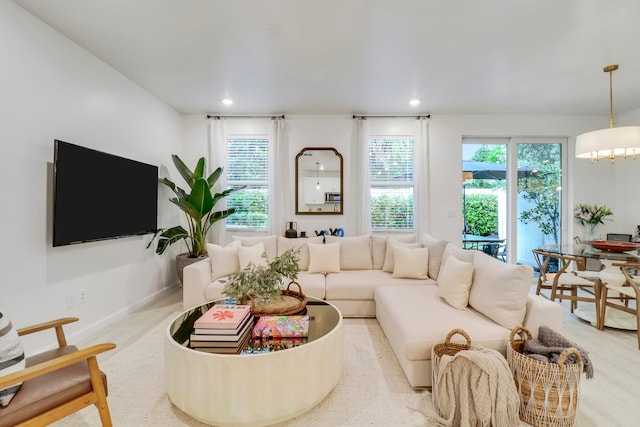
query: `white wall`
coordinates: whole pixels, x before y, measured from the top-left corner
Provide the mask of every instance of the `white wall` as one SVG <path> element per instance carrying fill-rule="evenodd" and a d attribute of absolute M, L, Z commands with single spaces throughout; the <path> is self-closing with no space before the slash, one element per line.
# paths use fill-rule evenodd
<path fill-rule="evenodd" d="M 637 223 L 623 216 L 627 203 L 624 197 L 615 195 L 631 191 L 631 179 L 620 181 L 619 161 L 614 169 L 606 161 L 595 164 L 574 158 L 575 135 L 598 128 L 607 121 L 606 117 L 578 116 L 467 115 L 442 115 L 432 114 L 429 124 L 429 174 L 431 186 L 431 209 L 420 213 L 418 221 L 434 234 L 455 242 L 461 241 L 461 142 L 463 136 L 512 137 L 539 136 L 568 137 L 568 173 L 571 178 L 568 191 L 570 208 L 578 203 L 605 204 L 618 214 L 615 222 L 603 227 L 603 232 L 629 230 Z M 312 236 L 315 230 L 342 227 L 349 236 L 355 228 L 355 219 L 353 199 L 354 190 L 350 167 L 353 121 L 351 116 L 341 115 L 286 115 L 286 136 L 290 145 L 290 176 L 294 176 L 294 158 L 303 147 L 335 147 L 344 157 L 345 198 L 344 203 L 344 215 L 319 216 L 290 214 L 289 219 L 298 223 L 298 231 L 305 231 Z M 185 152 L 192 153 L 192 157 L 206 154 L 207 121 L 203 115 L 185 116 Z M 412 132 L 412 121 L 396 120 L 390 121 L 370 120 L 369 129 L 371 134 L 387 134 Z M 583 230 L 573 221 L 572 212 L 568 212 L 564 220 L 568 226 L 567 235 L 582 234 Z M 284 197 L 295 197 L 292 193 Z"/>
<path fill-rule="evenodd" d="M 51 237 L 53 139 L 60 139 L 114 154 L 161 166 L 160 174 L 166 174 L 170 154 L 181 150 L 181 116 L 132 82 L 13 3 L 4 0 L 0 5 L 0 51 L 3 59 L 0 68 L 0 120 L 3 156 L 0 171 L 3 200 L 0 218 L 3 230 L 3 243 L 0 247 L 1 276 L 0 283 L 0 306 L 18 327 L 59 317 L 76 316 L 81 320 L 68 328 L 70 335 L 80 335 L 177 282 L 172 254 L 161 257 L 146 248 L 150 235 L 52 248 Z M 159 206 L 160 225 L 171 225 L 179 220 L 177 212 L 162 201 Z M 67 295 L 86 290 L 86 303 L 67 309 Z M 27 341 L 27 352 L 52 343 L 51 335 Z M 79 208 L 86 209 L 87 217 L 101 206 L 82 206 L 79 199 Z M 160 198 L 166 200 L 166 193 L 161 190 Z"/>

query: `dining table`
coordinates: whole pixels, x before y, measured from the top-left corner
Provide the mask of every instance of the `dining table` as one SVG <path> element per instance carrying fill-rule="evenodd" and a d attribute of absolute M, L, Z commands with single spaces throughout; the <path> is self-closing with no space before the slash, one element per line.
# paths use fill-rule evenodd
<path fill-rule="evenodd" d="M 591 277 L 602 282 L 603 288 L 606 284 L 621 285 L 626 281 L 620 269 L 621 265 L 627 262 L 640 262 L 640 248 L 627 251 L 598 249 L 588 242 L 587 243 L 565 244 L 548 244 L 540 245 L 538 249 L 554 254 L 573 256 L 578 258 L 576 265 L 576 273 L 582 277 Z M 637 330 L 637 324 L 635 316 L 618 310 L 608 310 L 603 321 L 605 326 L 628 330 Z M 574 310 L 574 315 L 595 325 L 596 318 L 595 310 L 590 307 L 579 307 Z M 539 272 L 543 274 L 550 272 Z"/>
<path fill-rule="evenodd" d="M 481 250 L 490 255 L 496 257 L 499 246 L 504 245 L 506 239 L 502 238 L 498 236 L 484 236 L 469 234 L 463 234 L 462 242 L 465 249 L 470 249 Z"/>

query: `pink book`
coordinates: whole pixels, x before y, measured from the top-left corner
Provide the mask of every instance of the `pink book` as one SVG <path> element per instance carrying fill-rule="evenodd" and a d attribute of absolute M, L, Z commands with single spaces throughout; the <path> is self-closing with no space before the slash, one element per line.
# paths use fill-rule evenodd
<path fill-rule="evenodd" d="M 194 328 L 205 329 L 236 329 L 250 313 L 251 305 L 216 304 L 194 322 Z"/>

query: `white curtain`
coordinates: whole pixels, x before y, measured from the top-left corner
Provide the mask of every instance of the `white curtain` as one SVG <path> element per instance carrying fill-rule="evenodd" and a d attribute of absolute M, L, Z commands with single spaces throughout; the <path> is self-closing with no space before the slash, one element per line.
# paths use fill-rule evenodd
<path fill-rule="evenodd" d="M 294 192 L 292 188 L 290 176 L 290 165 L 293 163 L 289 156 L 289 150 L 285 135 L 285 122 L 284 118 L 273 118 L 272 122 L 270 154 L 269 165 L 269 208 L 268 206 L 270 230 L 271 234 L 280 235 L 284 235 L 285 222 L 293 217 L 293 202 Z"/>
<path fill-rule="evenodd" d="M 209 137 L 207 167 L 208 168 L 207 175 L 218 167 L 226 168 L 227 162 L 227 146 L 225 130 L 225 119 L 210 119 L 209 132 Z M 226 236 L 225 220 L 221 220 L 212 225 L 209 235 L 209 241 L 217 244 L 224 245 Z M 227 188 L 227 180 L 226 173 L 223 172 L 213 188 L 213 193 L 219 193 L 223 191 Z M 222 199 L 215 205 L 214 209 L 218 211 L 226 209 L 226 200 Z"/>
<path fill-rule="evenodd" d="M 416 123 L 414 146 L 414 164 L 413 168 L 414 196 L 414 227 L 420 236 L 425 232 L 429 231 L 430 215 L 430 198 L 429 147 L 428 120 L 425 116 L 417 118 Z"/>
<path fill-rule="evenodd" d="M 366 118 L 354 118 L 355 122 L 351 155 L 351 162 L 352 178 L 354 183 L 353 194 L 356 229 L 353 235 L 366 235 L 371 234 L 370 189 L 369 160 L 368 126 Z"/>

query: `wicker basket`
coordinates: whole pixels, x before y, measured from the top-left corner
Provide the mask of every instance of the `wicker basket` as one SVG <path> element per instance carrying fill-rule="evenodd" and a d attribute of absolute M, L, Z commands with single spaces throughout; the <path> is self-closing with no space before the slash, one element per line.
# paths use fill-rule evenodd
<path fill-rule="evenodd" d="M 306 310 L 307 298 L 302 292 L 301 287 L 297 282 L 290 282 L 286 289 L 282 291 L 282 297 L 265 303 L 258 303 L 251 297 L 251 311 L 254 316 L 275 315 L 288 315 L 301 314 Z M 291 285 L 296 285 L 299 291 L 291 290 Z"/>
<path fill-rule="evenodd" d="M 437 409 L 436 392 L 437 380 L 440 368 L 441 357 L 446 355 L 453 356 L 462 350 L 467 350 L 471 349 L 471 340 L 468 334 L 463 329 L 452 329 L 447 335 L 444 342 L 436 344 L 433 346 L 431 354 L 432 378 L 432 400 Z M 452 337 L 457 334 L 463 335 L 467 343 L 451 342 Z"/>
<path fill-rule="evenodd" d="M 528 339 L 533 339 L 531 334 L 525 327 L 514 327 L 510 335 L 510 343 L 507 347 L 507 360 L 513 374 L 520 399 L 520 419 L 534 426 L 555 426 L 562 427 L 575 425 L 579 396 L 579 380 L 584 367 L 581 356 L 577 348 L 569 348 L 563 351 L 559 358 L 557 363 L 539 361 L 522 354 L 525 343 Z M 566 358 L 573 353 L 579 363 L 565 364 Z M 524 340 L 515 336 L 523 333 L 527 336 Z"/>

